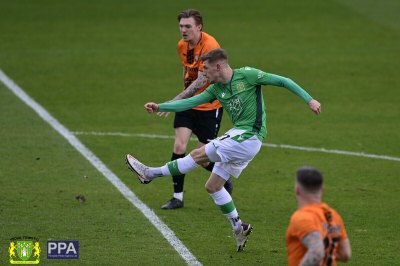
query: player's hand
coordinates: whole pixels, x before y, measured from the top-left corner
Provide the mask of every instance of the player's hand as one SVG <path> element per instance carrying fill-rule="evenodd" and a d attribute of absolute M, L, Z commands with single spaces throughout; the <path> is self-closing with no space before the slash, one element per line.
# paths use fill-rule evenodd
<path fill-rule="evenodd" d="M 145 104 L 144 107 L 148 113 L 150 113 L 157 112 L 159 107 L 157 106 L 159 105 L 153 102 L 149 102 Z"/>
<path fill-rule="evenodd" d="M 169 117 L 167 116 L 171 113 L 169 112 L 157 112 L 157 116 L 161 117 L 166 116 L 164 117 Z"/>
<path fill-rule="evenodd" d="M 310 109 L 316 114 L 319 115 L 321 112 L 321 104 L 317 101 L 313 99 L 313 100 L 310 101 L 308 105 L 309 105 Z"/>

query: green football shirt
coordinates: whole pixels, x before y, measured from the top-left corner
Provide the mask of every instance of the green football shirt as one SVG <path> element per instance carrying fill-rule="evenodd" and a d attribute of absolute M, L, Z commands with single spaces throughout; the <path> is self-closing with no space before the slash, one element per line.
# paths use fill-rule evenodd
<path fill-rule="evenodd" d="M 256 135 L 261 141 L 267 135 L 266 122 L 266 114 L 261 85 L 272 85 L 286 88 L 300 97 L 308 104 L 313 98 L 307 92 L 294 82 L 287 78 L 272 74 L 250 67 L 244 67 L 242 68 L 233 70 L 233 76 L 228 84 L 215 83 L 209 86 L 206 90 L 199 94 L 190 98 L 159 104 L 159 112 L 177 112 L 187 110 L 200 104 L 218 99 L 231 120 L 234 128 L 241 129 L 247 131 L 242 136 L 246 138 Z"/>

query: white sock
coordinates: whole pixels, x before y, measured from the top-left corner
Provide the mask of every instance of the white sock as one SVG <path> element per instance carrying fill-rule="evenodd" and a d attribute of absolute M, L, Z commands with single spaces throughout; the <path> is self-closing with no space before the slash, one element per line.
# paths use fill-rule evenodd
<path fill-rule="evenodd" d="M 147 168 L 145 171 L 146 176 L 147 176 L 152 179 L 156 178 L 154 177 L 164 176 L 163 171 L 162 173 L 162 168 L 160 167 L 155 167 L 153 168 Z"/>
<path fill-rule="evenodd" d="M 173 197 L 181 201 L 183 201 L 183 192 L 179 192 L 181 193 L 175 193 L 174 192 Z"/>
<path fill-rule="evenodd" d="M 191 171 L 199 166 L 193 159 L 189 153 L 188 155 L 182 158 L 180 158 L 176 160 L 168 162 L 168 163 L 161 167 L 151 167 L 147 169 L 146 170 L 146 174 L 149 178 L 153 179 L 160 176 L 164 176 L 179 175 L 184 174 Z"/>
<path fill-rule="evenodd" d="M 242 222 L 239 217 L 238 213 L 231 196 L 226 190 L 224 186 L 220 191 L 210 194 L 216 204 L 220 209 L 225 216 L 227 217 L 231 224 L 233 229 L 235 232 L 239 230 L 241 226 Z"/>
<path fill-rule="evenodd" d="M 161 171 L 163 176 L 171 176 L 171 174 L 167 165 L 166 163 L 164 166 L 160 167 Z"/>
<path fill-rule="evenodd" d="M 171 175 L 175 176 L 187 173 L 200 166 L 193 160 L 193 159 L 189 153 L 188 155 L 182 158 L 169 162 L 165 165 L 161 167 L 161 171 L 163 176 Z"/>

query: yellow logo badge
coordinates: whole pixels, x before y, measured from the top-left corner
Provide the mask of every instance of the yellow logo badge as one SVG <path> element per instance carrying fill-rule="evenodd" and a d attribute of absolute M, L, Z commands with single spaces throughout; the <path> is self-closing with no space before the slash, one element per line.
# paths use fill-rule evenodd
<path fill-rule="evenodd" d="M 41 250 L 38 238 L 22 236 L 23 237 L 15 237 L 10 239 L 10 245 L 8 249 L 10 262 L 12 264 L 39 264 L 40 260 L 40 254 Z"/>

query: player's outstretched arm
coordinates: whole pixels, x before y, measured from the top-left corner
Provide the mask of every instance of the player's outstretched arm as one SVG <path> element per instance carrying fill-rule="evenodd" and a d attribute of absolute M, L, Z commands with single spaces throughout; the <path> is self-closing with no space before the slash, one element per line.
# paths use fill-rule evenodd
<path fill-rule="evenodd" d="M 158 104 L 157 104 L 153 102 L 149 102 L 145 104 L 144 107 L 148 113 L 150 113 L 157 112 L 159 108 Z"/>
<path fill-rule="evenodd" d="M 166 102 L 158 104 L 151 102 L 145 104 L 145 108 L 149 113 L 154 112 L 179 112 L 187 110 L 204 103 L 209 102 L 212 100 L 215 100 L 215 97 L 210 93 L 206 91 L 203 92 L 190 98 L 173 101 Z"/>
<path fill-rule="evenodd" d="M 321 112 L 321 104 L 310 96 L 304 89 L 291 79 L 274 74 L 268 74 L 268 77 L 267 84 L 285 88 L 289 90 L 301 98 L 308 104 L 310 108 L 315 114 L 319 115 Z"/>

